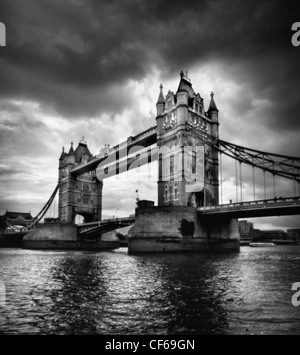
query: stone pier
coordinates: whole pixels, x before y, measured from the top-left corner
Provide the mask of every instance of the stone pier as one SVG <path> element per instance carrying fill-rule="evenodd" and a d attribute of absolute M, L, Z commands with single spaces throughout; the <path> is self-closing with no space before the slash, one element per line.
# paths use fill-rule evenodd
<path fill-rule="evenodd" d="M 128 253 L 157 252 L 168 252 L 193 251 L 204 252 L 211 251 L 222 252 L 239 251 L 240 246 L 237 220 L 227 219 L 212 221 L 203 220 L 197 213 L 196 208 L 185 206 L 154 206 L 150 207 L 136 208 L 136 218 L 134 226 L 129 230 L 128 249 Z"/>

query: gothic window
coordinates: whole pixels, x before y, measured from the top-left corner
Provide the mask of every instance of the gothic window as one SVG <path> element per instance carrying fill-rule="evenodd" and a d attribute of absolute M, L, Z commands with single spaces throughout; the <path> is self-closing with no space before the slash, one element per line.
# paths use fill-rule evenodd
<path fill-rule="evenodd" d="M 170 113 L 164 117 L 163 125 L 163 129 L 167 130 L 172 128 L 176 126 L 177 120 L 176 116 L 176 112 L 171 112 L 173 113 Z"/>
<path fill-rule="evenodd" d="M 173 187 L 171 183 L 169 188 L 170 194 L 170 200 L 173 200 Z"/>
<path fill-rule="evenodd" d="M 87 184 L 83 184 L 83 188 L 82 199 L 83 204 L 87 204 L 89 203 L 90 193 L 89 185 Z"/>
<path fill-rule="evenodd" d="M 162 178 L 162 154 L 159 154 L 159 180 L 163 179 Z"/>
<path fill-rule="evenodd" d="M 174 185 L 174 199 L 177 200 L 178 198 L 178 183 L 175 182 Z"/>
<path fill-rule="evenodd" d="M 169 198 L 168 184 L 165 185 L 165 186 L 164 201 L 167 202 L 168 202 Z"/>
<path fill-rule="evenodd" d="M 170 173 L 171 175 L 174 174 L 174 155 L 171 155 L 170 158 Z"/>
<path fill-rule="evenodd" d="M 195 174 L 196 172 L 196 153 L 194 150 L 192 153 L 192 173 Z"/>

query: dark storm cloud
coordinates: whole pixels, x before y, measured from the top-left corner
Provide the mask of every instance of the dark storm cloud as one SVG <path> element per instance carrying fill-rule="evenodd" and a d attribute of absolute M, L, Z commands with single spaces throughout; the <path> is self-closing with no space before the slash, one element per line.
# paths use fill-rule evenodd
<path fill-rule="evenodd" d="M 21 171 L 20 169 L 16 169 L 3 167 L 0 167 L 0 176 L 1 178 L 6 176 L 11 176 L 11 175 L 20 173 Z"/>
<path fill-rule="evenodd" d="M 142 1 L 127 0 L 121 1 L 41 0 L 28 0 L 25 7 L 23 1 L 13 0 L 3 0 L 0 10 L 1 19 L 7 26 L 7 47 L 1 50 L 0 64 L 1 96 L 8 98 L 24 98 L 49 105 L 61 113 L 72 117 L 94 115 L 102 111 L 118 112 L 131 103 L 132 98 L 125 85 L 129 79 L 138 80 L 150 73 L 154 65 L 160 69 L 164 77 L 177 76 L 180 69 L 198 66 L 209 61 L 218 61 L 223 63 L 237 81 L 246 83 L 263 96 L 268 98 L 274 103 L 268 124 L 287 129 L 300 125 L 294 113 L 299 109 L 298 93 L 300 86 L 299 49 L 291 45 L 291 25 L 300 18 L 296 18 L 299 8 L 296 1 L 240 1 L 236 0 L 218 1 Z"/>

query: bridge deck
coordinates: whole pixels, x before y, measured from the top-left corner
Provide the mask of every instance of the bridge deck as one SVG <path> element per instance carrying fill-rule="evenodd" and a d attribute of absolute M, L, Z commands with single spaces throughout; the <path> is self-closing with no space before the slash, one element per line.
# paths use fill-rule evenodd
<path fill-rule="evenodd" d="M 129 217 L 119 218 L 109 219 L 98 221 L 77 225 L 77 230 L 78 228 L 79 235 L 87 235 L 91 233 L 97 232 L 101 233 L 114 230 L 128 226 L 132 225 L 135 221 L 135 216 L 131 216 Z"/>
<path fill-rule="evenodd" d="M 70 172 L 74 175 L 81 175 L 85 173 L 96 169 L 100 163 L 106 160 L 110 162 L 115 159 L 115 163 L 119 163 L 119 157 L 126 157 L 132 148 L 135 147 L 134 152 L 138 154 L 138 151 L 150 146 L 157 142 L 157 130 L 156 125 L 142 132 L 135 136 L 129 138 L 125 141 L 111 148 L 108 155 L 100 154 L 94 157 L 86 163 L 80 163 Z M 112 159 L 108 159 L 111 155 Z M 110 177 L 110 175 L 106 177 Z"/>
<path fill-rule="evenodd" d="M 210 206 L 198 208 L 197 210 L 200 215 L 211 218 L 220 218 L 224 217 L 229 218 L 250 218 L 259 217 L 272 216 L 295 215 L 300 214 L 300 197 L 293 197 L 289 198 L 283 198 L 263 200 L 240 202 L 219 205 L 217 206 Z"/>

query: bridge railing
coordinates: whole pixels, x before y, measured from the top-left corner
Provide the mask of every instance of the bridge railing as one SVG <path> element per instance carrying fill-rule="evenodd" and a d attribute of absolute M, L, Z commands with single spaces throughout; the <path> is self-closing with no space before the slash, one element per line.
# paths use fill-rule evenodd
<path fill-rule="evenodd" d="M 300 196 L 296 196 L 298 197 L 282 197 L 270 199 L 251 201 L 237 202 L 212 206 L 199 207 L 198 210 L 204 211 L 207 210 L 213 210 L 215 211 L 220 210 L 224 210 L 226 209 L 239 207 L 240 208 L 264 207 L 272 204 L 277 206 L 282 205 L 286 205 L 287 203 L 292 204 L 297 204 L 297 202 L 300 202 Z"/>
<path fill-rule="evenodd" d="M 135 218 L 134 214 L 133 216 L 125 217 L 115 218 L 105 219 L 100 221 L 90 222 L 79 224 L 76 226 L 85 226 L 98 225 L 100 226 L 102 224 L 115 222 L 122 221 L 120 222 L 125 221 L 123 222 L 134 220 Z"/>
<path fill-rule="evenodd" d="M 132 142 L 136 142 L 140 140 L 157 132 L 157 125 L 156 125 L 152 127 L 143 132 L 140 133 L 132 138 Z"/>

